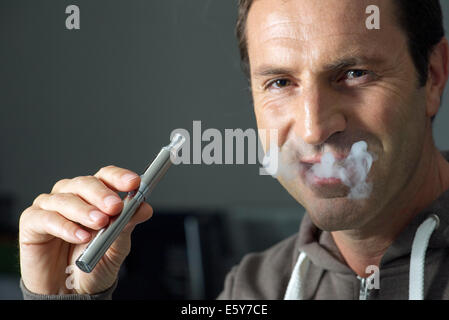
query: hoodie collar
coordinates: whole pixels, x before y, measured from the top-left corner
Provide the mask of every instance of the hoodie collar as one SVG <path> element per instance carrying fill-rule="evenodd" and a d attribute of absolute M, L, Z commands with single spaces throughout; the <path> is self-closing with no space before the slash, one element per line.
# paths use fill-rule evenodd
<path fill-rule="evenodd" d="M 320 230 L 315 226 L 307 213 L 305 213 L 301 224 L 297 241 L 297 250 L 305 253 L 314 265 L 322 268 L 328 270 L 341 273 L 354 273 L 346 264 L 343 257 L 340 252 L 335 243 L 330 232 Z"/>
<path fill-rule="evenodd" d="M 428 207 L 416 216 L 399 235 L 385 253 L 381 261 L 381 267 L 389 266 L 393 266 L 399 263 L 402 258 L 410 255 L 412 245 L 415 234 L 418 228 L 430 215 L 434 214 L 438 216 L 439 220 L 439 227 L 433 233 L 428 245 L 428 249 L 437 249 L 447 247 L 449 246 L 449 190 L 446 190 Z"/>

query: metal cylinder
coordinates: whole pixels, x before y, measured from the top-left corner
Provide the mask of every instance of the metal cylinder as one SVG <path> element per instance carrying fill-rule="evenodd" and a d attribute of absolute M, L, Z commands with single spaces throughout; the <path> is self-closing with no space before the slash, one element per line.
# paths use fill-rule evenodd
<path fill-rule="evenodd" d="M 170 157 L 171 152 L 176 151 L 185 140 L 182 136 L 176 135 L 169 146 L 163 147 L 153 162 L 147 168 L 141 178 L 139 189 L 129 193 L 124 200 L 124 206 L 121 213 L 106 227 L 100 230 L 98 233 L 85 249 L 76 261 L 78 268 L 87 273 L 91 272 L 132 217 L 137 209 L 165 174 L 171 164 Z"/>

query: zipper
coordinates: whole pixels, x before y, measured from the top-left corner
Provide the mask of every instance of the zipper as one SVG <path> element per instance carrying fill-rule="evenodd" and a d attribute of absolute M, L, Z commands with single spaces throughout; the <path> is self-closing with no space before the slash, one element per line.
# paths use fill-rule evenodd
<path fill-rule="evenodd" d="M 367 278 L 362 278 L 358 276 L 357 277 L 360 281 L 359 299 L 360 300 L 367 300 L 367 299 L 369 295 L 369 291 L 367 283 Z"/>

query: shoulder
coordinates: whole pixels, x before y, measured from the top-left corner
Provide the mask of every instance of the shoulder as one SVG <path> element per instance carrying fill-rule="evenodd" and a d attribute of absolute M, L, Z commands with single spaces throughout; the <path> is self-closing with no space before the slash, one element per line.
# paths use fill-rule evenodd
<path fill-rule="evenodd" d="M 244 256 L 239 265 L 233 267 L 226 277 L 224 289 L 217 299 L 238 299 L 242 300 L 249 299 L 283 299 L 284 294 L 299 252 L 296 252 L 295 246 L 298 234 L 296 234 L 278 243 L 265 251 L 257 253 L 251 253 Z"/>

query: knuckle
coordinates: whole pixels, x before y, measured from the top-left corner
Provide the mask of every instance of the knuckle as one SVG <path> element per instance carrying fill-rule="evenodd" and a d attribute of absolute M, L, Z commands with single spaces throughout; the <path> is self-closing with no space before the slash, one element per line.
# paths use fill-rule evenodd
<path fill-rule="evenodd" d="M 68 204 L 75 196 L 74 194 L 68 193 L 55 193 L 57 194 L 53 194 L 49 197 L 51 197 L 51 201 L 55 202 L 57 206 L 64 206 Z"/>
<path fill-rule="evenodd" d="M 97 174 L 99 175 L 103 175 L 106 172 L 116 168 L 116 166 L 112 165 L 108 165 L 104 167 L 103 167 L 99 170 Z"/>
<path fill-rule="evenodd" d="M 43 201 L 48 198 L 49 194 L 43 193 L 39 195 L 34 199 L 33 204 L 33 206 L 38 206 Z"/>
<path fill-rule="evenodd" d="M 58 181 L 54 184 L 54 185 L 52 189 L 51 193 L 55 193 L 56 191 L 61 189 L 64 185 L 66 185 L 69 180 L 70 179 L 62 179 Z"/>
<path fill-rule="evenodd" d="M 48 211 L 44 211 L 39 220 L 41 221 L 43 225 L 47 226 L 51 226 L 52 222 L 52 221 L 51 217 L 52 213 Z"/>
<path fill-rule="evenodd" d="M 31 213 L 34 208 L 32 205 L 24 210 L 20 216 L 19 221 L 19 230 L 23 229 L 22 228 L 22 226 L 28 217 Z"/>
<path fill-rule="evenodd" d="M 57 227 L 59 230 L 60 234 L 70 234 L 73 230 L 74 227 L 73 222 L 67 219 L 64 219 L 61 224 Z"/>
<path fill-rule="evenodd" d="M 78 185 L 83 185 L 87 184 L 92 183 L 93 180 L 96 180 L 96 178 L 90 175 L 86 176 L 80 176 L 73 178 L 73 182 Z"/>
<path fill-rule="evenodd" d="M 18 227 L 19 225 L 19 232 L 18 237 L 19 243 L 20 245 L 29 238 L 30 232 L 34 229 L 40 226 L 36 226 L 36 223 L 40 223 L 40 219 L 36 219 L 36 217 L 39 217 L 40 212 L 45 212 L 34 206 L 30 206 L 24 210 L 19 218 Z"/>

